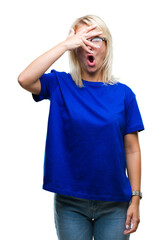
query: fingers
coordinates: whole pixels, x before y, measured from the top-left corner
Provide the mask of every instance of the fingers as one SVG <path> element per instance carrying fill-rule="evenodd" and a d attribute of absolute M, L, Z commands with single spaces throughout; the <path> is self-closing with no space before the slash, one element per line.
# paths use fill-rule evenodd
<path fill-rule="evenodd" d="M 95 48 L 100 48 L 100 46 L 99 45 L 95 45 L 95 44 L 88 40 L 86 40 L 95 36 L 101 35 L 102 33 L 102 31 L 98 31 L 100 32 L 92 33 L 88 33 L 84 34 L 84 37 L 82 37 L 82 42 L 83 40 L 85 44 Z M 89 29 L 91 30 L 97 26 L 90 26 Z"/>
<path fill-rule="evenodd" d="M 94 25 L 92 25 L 83 29 L 84 30 L 79 30 L 80 35 L 81 34 L 85 34 L 84 35 L 92 36 L 91 35 L 89 32 L 91 31 L 93 30 L 98 26 L 96 24 Z M 95 36 L 99 33 L 93 33 L 94 36 L 95 34 Z M 99 34 L 101 34 L 100 31 Z M 90 34 L 88 35 L 88 34 L 89 33 Z"/>
<path fill-rule="evenodd" d="M 69 46 L 71 47 L 68 49 L 73 49 L 78 47 L 80 46 L 88 52 L 91 53 L 93 52 L 86 46 L 89 46 L 95 48 L 99 48 L 101 47 L 97 45 L 86 39 L 93 37 L 94 36 L 96 36 L 102 34 L 101 30 L 100 32 L 93 33 L 95 32 L 89 32 L 92 30 L 96 28 L 98 26 L 96 25 L 92 25 L 88 27 L 83 29 L 84 30 L 80 30 L 75 33 L 74 29 L 72 27 L 70 30 L 69 37 L 68 35 L 68 40 L 70 40 L 72 44 L 73 41 L 73 47 Z"/>
<path fill-rule="evenodd" d="M 87 33 L 92 30 L 96 28 L 98 26 L 96 25 L 92 25 L 90 26 L 85 28 L 81 30 L 78 31 L 82 34 Z"/>
<path fill-rule="evenodd" d="M 87 39 L 97 36 L 102 34 L 102 31 L 98 31 L 100 32 L 86 34 L 85 35 Z"/>
<path fill-rule="evenodd" d="M 95 44 L 88 40 L 87 41 L 87 37 L 83 36 L 85 37 L 82 36 L 81 38 L 83 43 L 86 44 L 83 46 L 88 45 L 92 47 L 97 48 L 97 49 L 101 47 L 100 46 Z M 89 38 L 95 36 L 102 34 L 101 30 L 100 32 L 91 34 L 88 35 Z"/>
<path fill-rule="evenodd" d="M 93 53 L 93 51 L 88 48 L 84 43 L 84 41 L 81 46 L 84 50 L 90 53 Z"/>
<path fill-rule="evenodd" d="M 87 32 L 88 32 L 96 28 L 98 26 L 95 24 L 93 25 L 92 25 L 88 27 L 87 28 Z"/>
<path fill-rule="evenodd" d="M 124 231 L 124 234 L 130 234 L 134 232 L 136 232 L 138 226 L 138 222 L 134 222 L 132 225 L 132 228 L 129 229 Z"/>
<path fill-rule="evenodd" d="M 129 217 L 129 215 L 126 221 L 126 229 L 128 229 L 123 232 L 125 234 L 130 234 L 134 232 L 136 232 L 136 231 L 138 227 L 138 225 L 140 221 L 138 218 L 133 218 L 132 221 L 132 228 L 131 225 L 131 221 Z"/>
<path fill-rule="evenodd" d="M 129 214 L 127 214 L 127 218 L 125 223 L 126 227 L 126 229 L 129 229 L 131 225 L 131 217 L 133 217 Z"/>
<path fill-rule="evenodd" d="M 90 41 L 83 38 L 82 40 L 83 40 L 85 44 L 95 48 L 100 48 L 100 46 L 95 44 Z"/>

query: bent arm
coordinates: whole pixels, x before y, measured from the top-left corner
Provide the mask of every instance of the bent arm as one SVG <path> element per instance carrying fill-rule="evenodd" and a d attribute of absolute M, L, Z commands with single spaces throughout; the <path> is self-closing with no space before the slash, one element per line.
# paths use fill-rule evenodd
<path fill-rule="evenodd" d="M 97 48 L 98 46 L 90 42 L 92 41 L 87 41 L 87 39 L 94 36 L 94 34 L 92 30 L 97 27 L 95 26 L 97 25 L 93 25 L 75 34 L 74 30 L 71 29 L 71 31 L 67 39 L 60 43 L 43 54 L 34 60 L 18 77 L 18 81 L 21 86 L 32 93 L 39 94 L 41 90 L 40 78 L 55 61 L 59 58 L 68 50 L 73 50 L 79 47 L 83 47 L 86 51 L 91 53 L 91 50 L 86 46 L 88 45 Z M 99 35 L 102 32 L 98 32 Z"/>
<path fill-rule="evenodd" d="M 141 154 L 139 142 L 138 137 L 138 133 L 137 131 L 132 133 L 124 135 L 124 145 L 126 157 L 127 167 L 128 176 L 131 186 L 132 191 L 141 191 Z M 141 202 L 139 196 L 133 196 L 131 201 L 137 203 Z"/>
<path fill-rule="evenodd" d="M 54 62 L 64 54 L 67 49 L 66 45 L 63 41 L 40 56 L 33 61 L 24 71 L 20 73 L 18 77 L 18 81 L 21 86 L 27 90 L 37 94 L 40 92 L 40 81 L 39 79 L 47 70 Z"/>
<path fill-rule="evenodd" d="M 55 61 L 59 58 L 68 50 L 73 50 L 79 47 L 83 47 L 86 51 L 91 53 L 91 50 L 86 46 L 88 45 L 97 48 L 98 46 L 94 44 L 90 41 L 87 41 L 87 39 L 97 34 L 101 34 L 101 32 L 93 33 L 95 32 L 91 31 L 97 27 L 96 25 L 93 25 L 75 34 L 74 30 L 71 29 L 71 31 L 67 39 L 60 43 L 43 54 L 34 60 L 18 77 L 18 81 L 21 86 L 32 93 L 39 94 L 41 89 L 40 78 Z"/>

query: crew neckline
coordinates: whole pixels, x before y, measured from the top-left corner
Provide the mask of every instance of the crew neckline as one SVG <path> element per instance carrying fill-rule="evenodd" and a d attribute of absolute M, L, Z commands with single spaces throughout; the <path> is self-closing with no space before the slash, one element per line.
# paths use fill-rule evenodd
<path fill-rule="evenodd" d="M 82 79 L 83 83 L 85 83 L 85 85 L 94 86 L 105 86 L 104 82 L 99 82 L 89 81 Z"/>

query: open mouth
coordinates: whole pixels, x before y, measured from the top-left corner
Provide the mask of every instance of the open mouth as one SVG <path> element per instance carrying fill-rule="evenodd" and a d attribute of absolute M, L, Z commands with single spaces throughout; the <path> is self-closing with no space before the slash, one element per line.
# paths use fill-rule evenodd
<path fill-rule="evenodd" d="M 87 60 L 88 60 L 88 64 L 91 66 L 94 66 L 95 64 L 95 59 L 93 55 L 88 55 Z"/>
<path fill-rule="evenodd" d="M 88 56 L 89 61 L 92 63 L 94 61 L 94 57 L 92 56 Z"/>

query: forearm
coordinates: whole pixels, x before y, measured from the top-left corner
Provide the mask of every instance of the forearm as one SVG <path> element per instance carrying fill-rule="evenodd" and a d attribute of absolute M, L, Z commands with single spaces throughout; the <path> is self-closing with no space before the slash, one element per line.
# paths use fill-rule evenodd
<path fill-rule="evenodd" d="M 128 176 L 131 186 L 132 191 L 141 191 L 141 154 L 140 149 L 139 151 L 126 153 L 127 168 Z M 133 196 L 131 201 L 139 203 L 140 199 L 139 196 Z"/>
<path fill-rule="evenodd" d="M 65 40 L 41 55 L 32 62 L 18 77 L 18 81 L 27 86 L 33 83 L 39 79 L 47 70 L 54 62 L 64 54 L 67 49 L 65 42 Z"/>

